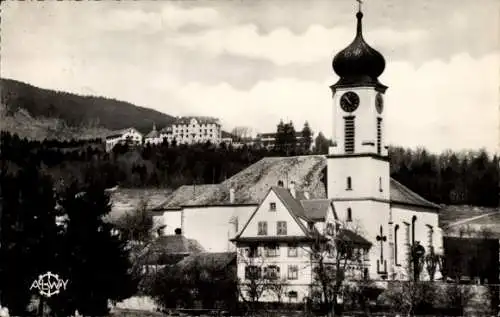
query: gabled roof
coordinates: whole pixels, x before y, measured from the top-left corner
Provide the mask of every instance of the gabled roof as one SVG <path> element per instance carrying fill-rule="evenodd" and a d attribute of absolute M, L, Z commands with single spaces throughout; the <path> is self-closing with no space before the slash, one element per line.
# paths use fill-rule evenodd
<path fill-rule="evenodd" d="M 190 254 L 203 252 L 204 250 L 200 243 L 193 239 L 188 239 L 181 235 L 170 235 L 166 236 L 160 236 L 143 249 L 139 257 L 148 263 L 157 263 L 163 259 L 178 256 L 186 256 Z"/>
<path fill-rule="evenodd" d="M 148 133 L 145 137 L 146 138 L 155 138 L 159 137 L 159 132 L 155 129 L 154 129 Z"/>
<path fill-rule="evenodd" d="M 309 221 L 305 216 L 304 211 L 299 201 L 296 200 L 291 194 L 289 190 L 282 187 L 274 186 L 269 189 L 266 198 L 273 191 L 283 204 L 292 217 L 296 222 L 303 232 L 305 237 L 309 237 L 312 233 L 303 223 L 299 218 L 301 218 L 306 221 Z M 255 210 L 248 219 L 242 229 L 237 235 L 234 240 L 239 240 L 241 236 L 248 226 L 260 208 L 256 208 Z"/>
<path fill-rule="evenodd" d="M 112 131 L 108 134 L 107 133 L 106 139 L 114 138 L 119 137 L 126 133 L 130 130 L 132 130 L 137 133 L 142 135 L 138 130 L 132 127 L 131 127 L 129 128 L 128 128 Z"/>
<path fill-rule="evenodd" d="M 348 229 L 340 229 L 337 238 L 343 241 L 350 242 L 359 245 L 367 246 L 368 247 L 372 245 L 372 243 L 360 235 Z"/>
<path fill-rule="evenodd" d="M 311 200 L 301 200 L 300 202 L 304 210 L 306 217 L 314 221 L 325 221 L 330 205 L 334 213 L 335 218 L 337 219 L 333 205 L 332 201 L 328 199 L 315 199 Z"/>
<path fill-rule="evenodd" d="M 229 204 L 229 188 L 235 188 L 235 204 L 250 204 L 259 205 L 272 186 L 276 186 L 279 180 L 285 182 L 285 186 L 293 180 L 296 184 L 297 193 L 308 191 L 311 199 L 326 199 L 327 195 L 323 179 L 326 172 L 326 164 L 327 160 L 324 155 L 309 155 L 307 156 L 279 157 L 270 157 L 264 158 L 236 174 L 220 184 L 202 186 L 211 186 L 199 191 L 195 189 L 203 185 L 191 185 L 183 186 L 173 193 L 175 199 L 169 199 L 163 204 L 154 209 L 159 210 L 185 206 L 218 205 Z M 425 199 L 392 178 L 390 184 L 390 203 L 395 204 L 415 206 L 437 210 L 441 207 Z M 184 195 L 185 192 L 195 192 L 199 194 Z"/>
<path fill-rule="evenodd" d="M 236 252 L 221 252 L 217 253 L 207 252 L 202 252 L 204 253 L 193 254 L 185 258 L 176 265 L 182 269 L 188 269 L 198 265 L 202 266 L 203 268 L 219 270 L 227 268 L 230 264 L 236 260 Z"/>
<path fill-rule="evenodd" d="M 391 177 L 390 184 L 390 198 L 391 202 L 396 203 L 400 203 L 413 205 L 425 207 L 435 209 L 440 209 L 440 206 L 429 201 L 419 195 L 392 178 Z"/>

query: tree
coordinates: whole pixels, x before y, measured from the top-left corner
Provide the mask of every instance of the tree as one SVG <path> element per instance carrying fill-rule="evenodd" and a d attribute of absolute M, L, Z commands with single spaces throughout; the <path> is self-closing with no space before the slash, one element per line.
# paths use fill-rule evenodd
<path fill-rule="evenodd" d="M 338 223 L 335 228 L 332 226 L 327 229 L 327 236 L 318 235 L 308 251 L 312 253 L 312 264 L 314 284 L 316 290 L 321 296 L 321 303 L 328 316 L 336 316 L 339 307 L 338 302 L 339 297 L 342 293 L 343 286 L 347 278 L 351 280 L 362 280 L 367 278 L 364 269 L 364 260 L 362 254 L 368 252 L 370 245 L 362 243 L 351 238 L 346 238 L 350 235 L 358 235 L 359 229 L 354 226 Z"/>
<path fill-rule="evenodd" d="M 278 278 L 280 274 L 278 266 L 272 266 L 267 263 L 265 258 L 261 253 L 261 249 L 257 246 L 248 246 L 250 247 L 240 249 L 238 259 L 244 263 L 245 263 L 245 278 L 238 281 L 238 292 L 239 296 L 247 306 L 250 311 L 256 311 L 258 304 L 264 294 L 269 292 L 276 295 L 277 291 L 281 297 L 284 286 L 279 283 L 284 281 Z"/>
<path fill-rule="evenodd" d="M 117 221 L 117 226 L 120 230 L 123 236 L 127 241 L 136 242 L 143 244 L 150 242 L 152 237 L 155 232 L 155 229 L 161 229 L 155 227 L 153 223 L 153 217 L 149 214 L 148 209 L 149 204 L 147 199 L 143 197 L 140 200 L 136 209 L 132 213 L 127 213 L 120 217 Z"/>
<path fill-rule="evenodd" d="M 312 132 L 307 121 L 306 121 L 302 130 L 303 145 L 305 153 L 309 152 L 312 144 Z"/>
<path fill-rule="evenodd" d="M 315 152 L 318 154 L 328 154 L 328 151 L 331 144 L 331 142 L 324 136 L 322 132 L 319 132 L 315 140 Z"/>
<path fill-rule="evenodd" d="M 64 223 L 66 228 L 64 241 L 65 245 L 63 262 L 65 267 L 61 268 L 70 281 L 66 292 L 56 299 L 53 305 L 60 309 L 64 308 L 65 312 L 72 312 L 76 310 L 85 315 L 102 315 L 108 313 L 108 300 L 117 301 L 124 299 L 132 295 L 136 289 L 131 274 L 131 265 L 127 248 L 127 242 L 119 233 L 116 227 L 110 223 L 103 220 L 105 216 L 109 214 L 111 207 L 109 195 L 102 184 L 94 179 L 88 178 L 85 184 L 73 183 L 62 193 L 60 203 L 67 217 Z"/>
<path fill-rule="evenodd" d="M 235 138 L 234 142 L 235 141 L 241 141 L 246 139 L 250 137 L 252 133 L 252 128 L 243 126 L 236 126 L 238 127 L 234 127 L 231 131 L 231 136 L 232 134 Z"/>

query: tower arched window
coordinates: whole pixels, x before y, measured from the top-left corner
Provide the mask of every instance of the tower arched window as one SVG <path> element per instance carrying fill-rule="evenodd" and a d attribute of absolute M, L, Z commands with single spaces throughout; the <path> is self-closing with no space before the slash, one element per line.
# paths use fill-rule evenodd
<path fill-rule="evenodd" d="M 383 192 L 382 183 L 382 179 L 383 178 L 379 177 L 379 191 L 382 192 Z"/>
<path fill-rule="evenodd" d="M 394 257 L 395 265 L 399 265 L 398 262 L 398 237 L 399 225 L 396 225 L 394 229 Z"/>
<path fill-rule="evenodd" d="M 352 190 L 352 180 L 350 176 L 348 178 L 347 176 L 346 183 L 346 190 Z"/>
<path fill-rule="evenodd" d="M 411 230 L 411 242 L 413 246 L 415 243 L 415 230 L 417 218 L 418 217 L 414 216 L 412 217 Z"/>
<path fill-rule="evenodd" d="M 349 206 L 349 208 L 347 208 L 346 217 L 346 221 L 351 222 L 352 220 L 352 210 Z"/>
<path fill-rule="evenodd" d="M 344 123 L 344 143 L 345 153 L 348 154 L 354 153 L 355 147 L 355 131 L 354 116 L 344 117 L 345 122 Z"/>

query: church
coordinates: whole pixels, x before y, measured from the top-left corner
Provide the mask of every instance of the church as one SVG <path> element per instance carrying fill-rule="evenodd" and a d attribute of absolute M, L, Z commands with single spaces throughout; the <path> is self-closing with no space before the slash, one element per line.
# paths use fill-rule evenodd
<path fill-rule="evenodd" d="M 248 258 L 260 257 L 265 258 L 264 274 L 289 281 L 289 298 L 299 302 L 305 297 L 313 280 L 310 262 L 310 254 L 302 252 L 301 245 L 309 243 L 316 233 L 328 239 L 340 235 L 357 243 L 363 259 L 361 266 L 364 275 L 375 281 L 410 279 L 407 265 L 411 253 L 416 251 L 421 256 L 442 253 L 442 234 L 438 221 L 439 206 L 425 199 L 390 177 L 390 166 L 385 134 L 386 112 L 384 98 L 388 88 L 377 79 L 385 70 L 385 60 L 382 54 L 367 44 L 363 38 L 362 23 L 363 14 L 360 9 L 356 15 L 356 32 L 353 42 L 333 57 L 332 67 L 340 79 L 331 86 L 333 113 L 332 121 L 333 143 L 327 155 L 265 158 L 219 184 L 182 186 L 153 211 L 155 222 L 165 227 L 163 235 L 171 235 L 177 228 L 186 238 L 198 241 L 207 252 L 236 252 L 238 259 L 238 277 L 244 282 L 252 271 L 247 262 Z M 430 279 L 424 263 L 420 279 Z M 439 279 L 438 269 L 434 278 Z"/>

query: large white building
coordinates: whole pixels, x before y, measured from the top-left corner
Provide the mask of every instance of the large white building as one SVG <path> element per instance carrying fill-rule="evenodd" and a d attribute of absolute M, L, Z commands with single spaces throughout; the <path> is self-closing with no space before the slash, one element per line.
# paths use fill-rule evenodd
<path fill-rule="evenodd" d="M 173 124 L 166 127 L 160 131 L 159 136 L 161 140 L 165 140 L 170 143 L 175 140 L 177 144 L 183 144 L 204 143 L 208 141 L 214 144 L 219 144 L 221 141 L 221 123 L 217 118 L 197 116 L 195 117 L 179 117 Z"/>
<path fill-rule="evenodd" d="M 297 246 L 309 243 L 313 232 L 328 240 L 340 233 L 358 241 L 363 257 L 360 269 L 373 280 L 404 279 L 409 278 L 407 267 L 412 250 L 428 253 L 442 253 L 442 235 L 438 220 L 439 206 L 425 199 L 390 177 L 390 169 L 384 127 L 387 110 L 384 106 L 384 96 L 387 88 L 377 80 L 386 67 L 384 57 L 364 41 L 362 34 L 362 12 L 357 12 L 357 34 L 353 42 L 333 58 L 333 67 L 340 79 L 332 86 L 334 115 L 332 119 L 333 143 L 328 155 L 265 158 L 220 184 L 181 187 L 169 197 L 165 203 L 155 209 L 155 221 L 165 225 L 165 234 L 172 234 L 176 228 L 181 228 L 185 237 L 199 241 L 205 250 L 212 252 L 238 251 L 238 275 L 244 282 L 248 274 L 248 255 L 258 251 L 267 262 L 266 272 L 288 281 L 293 300 L 300 301 L 308 294 L 312 281 L 310 265 L 310 254 L 297 250 Z M 325 229 L 334 224 L 343 224 L 332 234 Z M 428 279 L 425 264 L 422 270 L 422 279 Z"/>

